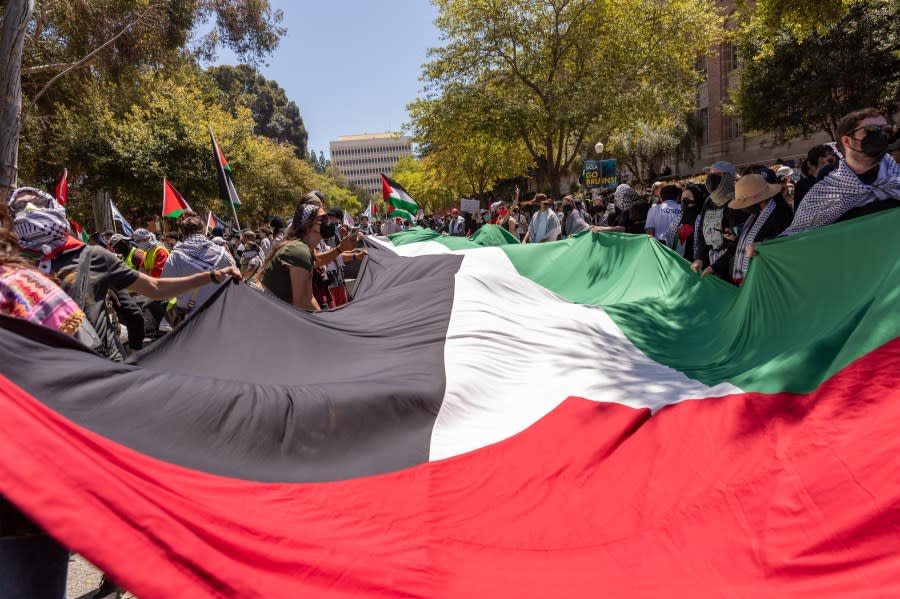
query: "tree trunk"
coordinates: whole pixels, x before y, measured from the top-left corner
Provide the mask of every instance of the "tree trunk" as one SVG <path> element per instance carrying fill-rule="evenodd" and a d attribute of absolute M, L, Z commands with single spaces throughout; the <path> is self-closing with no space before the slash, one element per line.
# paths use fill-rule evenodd
<path fill-rule="evenodd" d="M 561 181 L 562 175 L 559 169 L 550 163 L 545 166 L 544 173 L 545 183 L 549 190 L 549 195 L 557 199 L 561 197 Z"/>
<path fill-rule="evenodd" d="M 0 34 L 0 201 L 4 202 L 17 183 L 17 165 L 22 103 L 21 90 L 21 66 L 24 41 L 27 25 L 31 18 L 34 7 L 34 0 L 8 0 Z"/>
<path fill-rule="evenodd" d="M 106 191 L 99 191 L 94 195 L 92 203 L 95 230 L 101 233 L 109 229 L 114 229 L 110 207 L 110 194 Z"/>

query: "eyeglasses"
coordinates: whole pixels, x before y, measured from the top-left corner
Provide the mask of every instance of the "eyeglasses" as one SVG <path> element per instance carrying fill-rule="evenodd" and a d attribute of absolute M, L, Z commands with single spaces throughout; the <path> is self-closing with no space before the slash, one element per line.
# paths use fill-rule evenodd
<path fill-rule="evenodd" d="M 854 134 L 858 131 L 863 130 L 866 134 L 881 133 L 888 135 L 894 134 L 897 130 L 897 126 L 889 123 L 887 124 L 871 124 L 859 127 L 858 127 L 850 133 Z"/>

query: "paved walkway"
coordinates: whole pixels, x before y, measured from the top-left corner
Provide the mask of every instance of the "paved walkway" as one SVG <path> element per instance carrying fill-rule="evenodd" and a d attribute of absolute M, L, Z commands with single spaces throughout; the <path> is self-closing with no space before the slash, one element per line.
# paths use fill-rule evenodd
<path fill-rule="evenodd" d="M 101 572 L 80 555 L 71 554 L 69 563 L 66 599 L 86 599 L 90 598 L 92 593 L 99 587 L 101 576 Z M 132 599 L 136 599 L 129 593 L 125 593 L 122 598 Z"/>

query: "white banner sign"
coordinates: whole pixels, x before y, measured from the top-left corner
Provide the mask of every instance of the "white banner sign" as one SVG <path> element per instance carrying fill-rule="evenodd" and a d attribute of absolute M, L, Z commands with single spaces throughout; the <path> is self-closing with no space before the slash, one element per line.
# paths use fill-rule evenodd
<path fill-rule="evenodd" d="M 480 204 L 479 200 L 475 199 L 460 199 L 460 211 L 464 212 L 468 212 L 472 214 L 478 213 L 480 209 Z"/>

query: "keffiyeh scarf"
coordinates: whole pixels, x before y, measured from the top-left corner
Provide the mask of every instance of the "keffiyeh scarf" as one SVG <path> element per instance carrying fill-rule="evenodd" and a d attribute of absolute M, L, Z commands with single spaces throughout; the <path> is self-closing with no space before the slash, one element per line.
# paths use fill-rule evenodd
<path fill-rule="evenodd" d="M 614 193 L 614 198 L 616 206 L 623 212 L 627 212 L 632 206 L 640 201 L 640 196 L 633 188 L 626 184 L 620 184 L 616 189 Z"/>
<path fill-rule="evenodd" d="M 549 208 L 545 211 L 540 211 L 534 214 L 532 218 L 530 229 L 532 233 L 530 240 L 533 243 L 539 242 L 549 238 L 558 238 L 561 232 L 561 226 L 558 218 L 553 213 Z"/>
<path fill-rule="evenodd" d="M 835 144 L 830 144 L 840 158 L 840 164 L 823 179 L 812 187 L 806 195 L 791 224 L 781 235 L 790 235 L 832 224 L 848 211 L 873 202 L 891 199 L 900 199 L 900 167 L 888 153 L 881 159 L 877 180 L 871 185 L 864 184 L 847 164 L 836 148 Z"/>
<path fill-rule="evenodd" d="M 50 258 L 54 252 L 65 245 L 69 236 L 70 226 L 63 210 L 53 209 L 45 210 L 31 210 L 20 213 L 16 216 L 13 226 L 20 245 L 23 249 L 38 253 L 42 256 L 39 266 L 40 271 L 46 274 L 50 269 Z"/>
<path fill-rule="evenodd" d="M 759 232 L 776 208 L 776 203 L 773 199 L 759 214 L 751 215 L 745 223 L 739 239 L 732 268 L 732 280 L 735 284 L 740 285 L 745 277 L 750 261 L 750 257 L 747 253 L 747 249 L 748 245 L 754 242 Z"/>
<path fill-rule="evenodd" d="M 193 234 L 188 236 L 176 246 L 172 253 L 182 255 L 197 267 L 198 271 L 209 270 L 216 267 L 225 253 L 225 247 L 214 243 L 201 234 Z"/>

